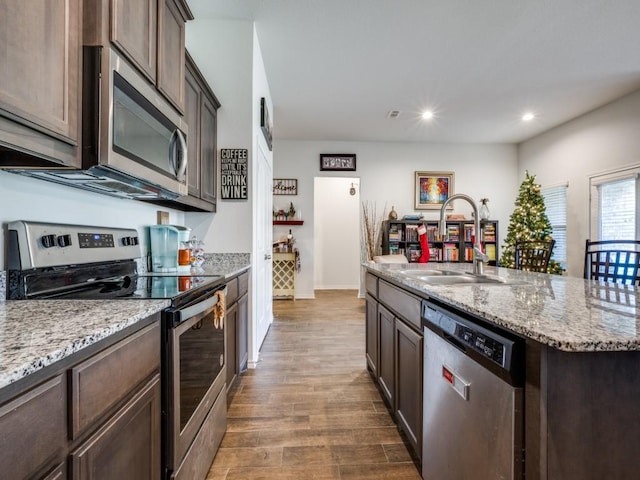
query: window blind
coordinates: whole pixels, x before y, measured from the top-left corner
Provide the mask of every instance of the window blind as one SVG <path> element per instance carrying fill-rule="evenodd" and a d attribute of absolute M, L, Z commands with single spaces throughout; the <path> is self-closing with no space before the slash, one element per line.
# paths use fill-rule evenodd
<path fill-rule="evenodd" d="M 599 185 L 600 215 L 599 236 L 601 240 L 624 240 L 635 239 L 636 221 L 636 178 L 630 178 L 626 179 L 605 183 Z"/>
<path fill-rule="evenodd" d="M 566 269 L 567 243 L 567 184 L 563 184 L 556 186 L 542 188 L 541 191 L 545 204 L 546 212 L 552 227 L 552 236 L 556 242 L 553 251 L 552 259 L 558 262 Z"/>

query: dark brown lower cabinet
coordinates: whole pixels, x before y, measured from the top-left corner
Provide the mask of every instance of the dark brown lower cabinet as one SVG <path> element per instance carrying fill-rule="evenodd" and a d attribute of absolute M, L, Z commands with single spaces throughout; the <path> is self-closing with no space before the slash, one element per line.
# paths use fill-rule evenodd
<path fill-rule="evenodd" d="M 374 298 L 367 294 L 366 301 L 366 358 L 368 367 L 374 377 L 377 377 L 378 361 L 378 323 L 377 319 L 378 315 L 377 307 L 377 303 Z"/>
<path fill-rule="evenodd" d="M 237 355 L 236 341 L 238 313 L 237 308 L 237 303 L 235 303 L 226 309 L 225 330 L 225 345 L 226 367 L 226 378 L 227 388 L 230 389 L 233 385 L 239 372 L 238 370 Z"/>
<path fill-rule="evenodd" d="M 422 459 L 422 398 L 424 345 L 423 332 L 417 328 L 420 324 L 419 299 L 380 279 L 377 292 L 383 292 L 384 302 L 374 297 L 373 293 L 368 289 L 366 304 L 366 358 L 368 367 L 378 384 L 386 402 L 393 414 L 394 419 L 406 436 L 416 459 Z M 410 319 L 405 318 L 400 312 L 408 312 Z"/>
<path fill-rule="evenodd" d="M 379 333 L 379 351 L 378 382 L 387 401 L 391 409 L 395 409 L 395 350 L 394 345 L 395 319 L 393 314 L 382 305 L 378 305 Z"/>
<path fill-rule="evenodd" d="M 238 301 L 238 312 L 237 335 L 238 342 L 237 345 L 237 352 L 239 364 L 239 373 L 247 371 L 248 365 L 248 293 L 245 293 Z"/>
<path fill-rule="evenodd" d="M 158 373 L 149 381 L 145 387 L 132 398 L 93 435 L 71 454 L 71 463 L 72 479 L 83 480 L 119 480 L 123 479 L 152 480 L 160 478 L 160 378 Z"/>
<path fill-rule="evenodd" d="M 423 350 L 424 336 L 406 325 L 400 320 L 395 321 L 395 331 L 396 405 L 395 410 L 396 418 L 406 435 L 415 452 L 420 456 L 422 451 L 422 410 L 423 358 Z"/>
<path fill-rule="evenodd" d="M 160 478 L 161 461 L 160 324 L 160 314 L 157 313 L 131 327 L 47 367 L 0 392 L 0 478 L 14 479 L 75 480 L 120 480 L 124 479 L 155 480 Z"/>
<path fill-rule="evenodd" d="M 9 479 L 38 478 L 47 474 L 64 460 L 64 446 L 67 435 L 67 383 L 64 375 L 57 375 L 0 407 L 0 477 Z"/>
<path fill-rule="evenodd" d="M 225 324 L 225 362 L 227 374 L 227 391 L 229 403 L 231 399 L 238 376 L 247 369 L 248 359 L 248 291 L 249 271 L 240 274 L 227 282 L 227 293 L 226 298 L 227 306 Z"/>

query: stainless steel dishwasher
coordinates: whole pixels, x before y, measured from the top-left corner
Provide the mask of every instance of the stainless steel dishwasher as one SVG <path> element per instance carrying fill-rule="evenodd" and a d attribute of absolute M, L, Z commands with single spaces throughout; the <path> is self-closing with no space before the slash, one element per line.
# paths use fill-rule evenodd
<path fill-rule="evenodd" d="M 524 341 L 512 334 L 494 329 L 470 316 L 425 299 L 422 304 L 422 315 L 424 330 L 423 441 L 422 475 L 424 480 L 494 480 L 521 479 L 523 471 L 523 397 Z"/>

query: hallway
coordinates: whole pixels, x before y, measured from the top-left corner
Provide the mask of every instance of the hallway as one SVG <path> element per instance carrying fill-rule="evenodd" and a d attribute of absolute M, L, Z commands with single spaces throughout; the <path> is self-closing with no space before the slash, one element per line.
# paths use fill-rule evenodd
<path fill-rule="evenodd" d="M 316 300 L 274 300 L 274 321 L 262 347 L 259 366 L 240 377 L 237 390 L 228 410 L 228 429 L 206 480 L 262 479 L 267 480 L 341 480 L 404 479 L 419 480 L 420 476 L 405 446 L 366 369 L 365 360 L 365 302 L 352 290 L 316 290 Z"/>

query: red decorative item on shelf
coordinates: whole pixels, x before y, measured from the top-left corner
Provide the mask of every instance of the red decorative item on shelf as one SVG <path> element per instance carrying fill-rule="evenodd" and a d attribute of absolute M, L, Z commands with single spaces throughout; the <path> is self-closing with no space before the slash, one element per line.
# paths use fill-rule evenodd
<path fill-rule="evenodd" d="M 425 225 L 421 224 L 418 228 L 419 241 L 421 246 L 421 255 L 419 259 L 418 258 L 418 263 L 426 263 L 430 260 L 430 255 L 428 239 L 426 232 L 427 232 Z"/>

